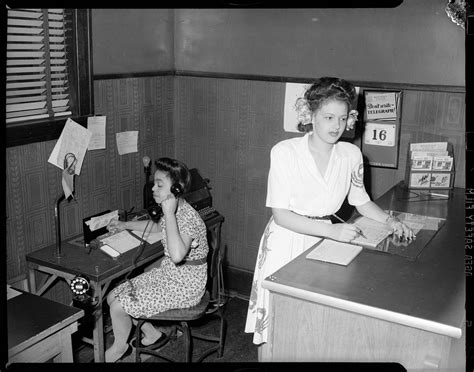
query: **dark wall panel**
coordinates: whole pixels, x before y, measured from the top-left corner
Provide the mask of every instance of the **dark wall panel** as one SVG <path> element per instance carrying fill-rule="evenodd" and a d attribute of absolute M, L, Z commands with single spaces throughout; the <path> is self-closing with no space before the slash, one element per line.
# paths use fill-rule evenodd
<path fill-rule="evenodd" d="M 154 159 L 163 156 L 174 156 L 174 138 L 170 121 L 173 111 L 173 77 L 167 76 L 94 81 L 94 91 L 96 114 L 107 115 L 106 138 L 107 149 L 87 151 L 80 175 L 75 177 L 75 193 L 77 201 L 61 202 L 61 228 L 62 238 L 67 239 L 82 233 L 82 218 L 107 209 L 129 209 L 134 206 L 138 208 L 142 208 L 142 190 L 145 178 L 143 170 L 142 156 L 147 155 Z M 61 192 L 61 170 L 47 162 L 56 141 L 49 141 L 7 148 L 6 154 L 7 228 L 7 280 L 16 280 L 26 277 L 26 254 L 55 243 L 54 203 Z M 139 130 L 138 152 L 119 156 L 116 147 L 115 133 L 125 130 Z M 58 299 L 68 297 L 59 289 L 54 289 L 47 294 Z"/>
<path fill-rule="evenodd" d="M 226 247 L 226 263 L 231 266 L 253 271 L 261 235 L 270 215 L 270 210 L 265 207 L 266 191 L 271 147 L 281 140 L 300 135 L 283 132 L 284 83 L 242 80 L 184 77 L 176 77 L 176 116 L 177 156 L 191 167 L 197 167 L 205 177 L 210 177 L 215 206 L 226 218 L 223 227 L 223 242 Z M 464 133 L 465 129 L 464 112 L 464 93 L 415 90 L 403 90 L 403 106 L 399 163 L 398 169 L 367 167 L 368 182 L 367 186 L 373 198 L 377 198 L 392 186 L 405 178 L 405 168 L 408 143 L 418 141 L 448 141 L 454 144 L 457 170 L 455 186 L 465 187 L 464 168 Z"/>

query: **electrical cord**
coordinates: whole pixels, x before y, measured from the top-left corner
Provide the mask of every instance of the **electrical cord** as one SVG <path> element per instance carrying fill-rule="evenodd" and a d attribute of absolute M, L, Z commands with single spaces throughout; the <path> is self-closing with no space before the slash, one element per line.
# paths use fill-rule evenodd
<path fill-rule="evenodd" d="M 135 293 L 135 288 L 132 281 L 129 278 L 129 276 L 133 271 L 136 268 L 138 259 L 143 252 L 144 247 L 146 242 L 144 238 L 147 229 L 151 221 L 151 218 L 147 223 L 141 237 L 141 242 L 139 247 L 132 259 L 132 266 L 127 273 L 123 282 L 128 282 L 130 286 L 129 294 L 133 301 L 137 301 Z M 103 302 L 106 297 L 107 296 L 103 296 L 101 300 L 96 304 L 94 306 L 93 315 L 95 316 L 100 306 Z"/>
<path fill-rule="evenodd" d="M 441 196 L 428 192 L 424 193 L 418 193 L 411 191 L 408 192 L 413 195 L 415 196 L 409 196 L 405 198 L 397 198 L 398 201 L 423 202 L 426 201 L 448 200 L 451 199 L 451 195 Z"/>
<path fill-rule="evenodd" d="M 149 219 L 142 234 L 141 238 L 141 242 L 139 247 L 137 251 L 132 259 L 132 267 L 126 275 L 125 277 L 125 281 L 129 282 L 130 288 L 129 295 L 133 301 L 137 301 L 138 299 L 136 298 L 135 289 L 133 282 L 129 279 L 129 276 L 136 267 L 138 259 L 141 255 L 143 252 L 144 247 L 146 242 L 144 239 L 145 233 L 151 221 L 151 219 Z"/>

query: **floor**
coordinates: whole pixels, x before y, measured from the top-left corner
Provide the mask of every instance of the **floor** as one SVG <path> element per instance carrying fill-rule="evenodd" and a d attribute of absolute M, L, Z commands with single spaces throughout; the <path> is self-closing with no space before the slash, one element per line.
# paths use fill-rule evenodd
<path fill-rule="evenodd" d="M 218 358 L 216 353 L 209 355 L 204 361 L 205 363 L 250 362 L 257 362 L 257 348 L 252 342 L 253 334 L 244 333 L 245 322 L 248 304 L 248 300 L 237 297 L 229 297 L 225 303 L 224 312 L 227 322 L 227 327 L 225 341 L 224 353 L 222 358 Z M 74 357 L 75 363 L 88 363 L 93 362 L 93 351 L 92 346 L 75 339 L 74 342 Z M 171 341 L 163 347 L 159 352 L 183 362 L 185 361 L 184 356 L 183 337 L 179 337 Z M 219 323 L 217 319 L 211 319 L 208 323 L 195 325 L 201 333 L 208 334 L 217 335 Z M 208 347 L 212 344 L 199 340 L 195 340 L 193 344 L 193 356 L 197 356 Z M 142 354 L 142 361 L 145 363 L 166 362 L 154 356 Z M 118 363 L 131 363 L 135 362 L 135 354 L 130 347 L 130 353 L 121 359 Z M 106 334 L 106 348 L 113 342 L 112 331 Z"/>

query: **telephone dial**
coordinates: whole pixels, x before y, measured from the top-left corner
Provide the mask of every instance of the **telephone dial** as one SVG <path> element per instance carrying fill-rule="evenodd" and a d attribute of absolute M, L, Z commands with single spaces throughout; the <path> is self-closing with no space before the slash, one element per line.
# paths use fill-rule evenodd
<path fill-rule="evenodd" d="M 152 221 L 156 222 L 160 222 L 159 221 L 163 214 L 162 209 L 160 205 L 154 205 L 147 208 L 147 211 Z M 175 198 L 177 198 L 184 193 L 184 191 L 183 186 L 179 183 L 174 183 L 170 188 L 171 193 L 173 194 Z"/>

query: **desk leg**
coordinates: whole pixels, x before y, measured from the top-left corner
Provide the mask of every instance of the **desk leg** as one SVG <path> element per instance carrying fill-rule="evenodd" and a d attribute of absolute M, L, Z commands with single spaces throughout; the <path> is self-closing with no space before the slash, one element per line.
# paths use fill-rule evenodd
<path fill-rule="evenodd" d="M 29 292 L 35 294 L 36 294 L 36 282 L 35 273 L 35 269 L 29 266 L 28 269 L 28 282 Z"/>
<path fill-rule="evenodd" d="M 72 345 L 71 334 L 77 331 L 77 322 L 76 322 L 62 330 L 60 332 L 58 340 L 60 343 L 60 347 L 61 351 L 60 354 L 53 358 L 53 362 L 72 363 L 73 361 L 73 350 Z"/>
<path fill-rule="evenodd" d="M 102 298 L 105 293 L 98 282 L 95 287 L 96 291 L 96 295 L 99 301 L 96 312 L 95 317 L 95 321 L 93 333 L 94 361 L 97 362 L 105 362 L 104 329 L 102 307 Z"/>

